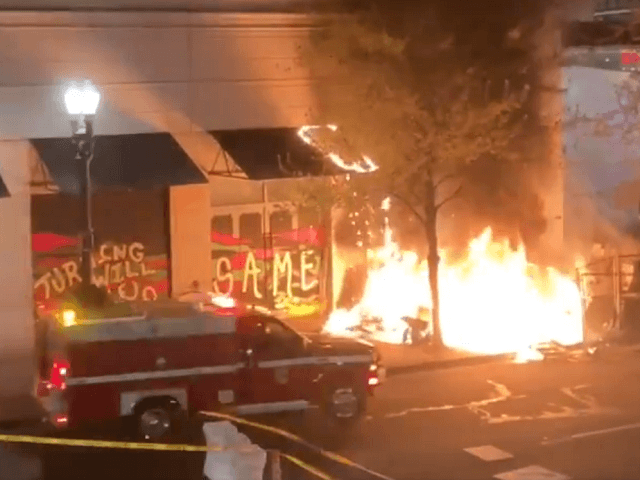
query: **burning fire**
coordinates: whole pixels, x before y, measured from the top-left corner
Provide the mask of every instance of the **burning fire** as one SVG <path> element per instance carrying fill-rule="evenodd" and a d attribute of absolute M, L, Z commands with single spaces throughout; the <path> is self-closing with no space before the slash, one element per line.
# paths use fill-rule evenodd
<path fill-rule="evenodd" d="M 327 152 L 326 155 L 334 164 L 344 170 L 359 173 L 369 173 L 378 170 L 378 165 L 369 157 L 365 155 L 361 155 L 361 158 L 355 162 L 347 163 L 340 155 L 335 152 Z M 314 139 L 311 132 L 325 128 L 333 132 L 337 132 L 337 126 L 333 125 L 319 126 L 312 126 L 311 125 L 301 127 L 298 131 L 298 135 L 306 144 L 320 148 L 320 147 Z"/>
<path fill-rule="evenodd" d="M 541 357 L 535 346 L 554 342 L 568 346 L 583 342 L 583 307 L 579 288 L 573 280 L 552 268 L 541 268 L 528 262 L 522 244 L 514 251 L 506 241 L 501 242 L 493 240 L 491 228 L 487 228 L 481 235 L 470 242 L 464 259 L 454 260 L 448 251 L 441 252 L 439 275 L 441 328 L 444 344 L 452 348 L 479 354 L 517 353 L 520 361 L 534 360 Z M 368 319 L 378 319 L 379 323 L 369 330 L 371 339 L 398 344 L 407 342 L 406 332 L 408 325 L 402 317 L 418 318 L 422 312 L 431 310 L 431 302 L 427 264 L 412 252 L 402 252 L 393 238 L 387 222 L 384 246 L 370 253 L 369 273 L 362 301 L 351 310 L 336 310 L 323 328 L 326 333 L 347 336 L 359 335 L 357 330 L 366 327 Z M 388 201 L 382 207 L 388 209 Z"/>

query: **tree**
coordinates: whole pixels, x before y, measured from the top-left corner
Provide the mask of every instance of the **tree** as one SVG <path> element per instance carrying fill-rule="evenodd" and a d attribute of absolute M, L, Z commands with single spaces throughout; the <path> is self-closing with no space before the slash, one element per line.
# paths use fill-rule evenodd
<path fill-rule="evenodd" d="M 518 157 L 510 152 L 510 147 L 521 131 L 526 117 L 522 107 L 528 96 L 528 88 L 511 72 L 500 71 L 498 75 L 473 61 L 476 49 L 454 48 L 454 39 L 446 32 L 434 33 L 434 29 L 428 29 L 430 38 L 414 38 L 388 34 L 379 16 L 367 16 L 337 18 L 318 31 L 302 58 L 316 80 L 315 91 L 319 105 L 316 115 L 322 125 L 336 124 L 339 128 L 315 129 L 314 140 L 327 152 L 336 151 L 336 134 L 340 133 L 341 155 L 347 145 L 348 157 L 357 158 L 361 151 L 375 161 L 379 169 L 367 175 L 353 175 L 332 186 L 328 201 L 342 203 L 359 191 L 382 197 L 390 195 L 403 205 L 423 225 L 428 251 L 427 257 L 435 343 L 441 344 L 438 274 L 438 214 L 443 206 L 458 197 L 462 190 L 466 168 L 479 159 L 490 155 L 508 162 Z M 511 70 L 521 69 L 522 63 L 511 62 Z"/>

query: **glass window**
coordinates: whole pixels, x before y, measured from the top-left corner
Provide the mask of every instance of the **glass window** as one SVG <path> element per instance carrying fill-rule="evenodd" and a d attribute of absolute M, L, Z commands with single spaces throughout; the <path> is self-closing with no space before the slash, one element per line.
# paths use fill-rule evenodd
<path fill-rule="evenodd" d="M 278 341 L 287 342 L 293 340 L 297 337 L 297 334 L 284 325 L 280 322 L 274 319 L 268 319 L 264 321 L 264 334 Z"/>

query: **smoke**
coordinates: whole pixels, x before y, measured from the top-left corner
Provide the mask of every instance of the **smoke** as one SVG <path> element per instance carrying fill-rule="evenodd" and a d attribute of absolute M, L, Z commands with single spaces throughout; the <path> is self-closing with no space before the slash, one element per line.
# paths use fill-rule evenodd
<path fill-rule="evenodd" d="M 474 162 L 469 168 L 465 176 L 461 198 L 440 213 L 441 244 L 455 250 L 463 250 L 468 244 L 469 240 L 477 236 L 488 226 L 492 228 L 495 239 L 508 239 L 513 246 L 523 243 L 528 250 L 536 248 L 541 236 L 545 233 L 548 221 L 544 211 L 544 199 L 535 180 L 540 178 L 546 168 L 543 162 L 536 164 L 507 162 L 499 159 L 488 157 Z"/>

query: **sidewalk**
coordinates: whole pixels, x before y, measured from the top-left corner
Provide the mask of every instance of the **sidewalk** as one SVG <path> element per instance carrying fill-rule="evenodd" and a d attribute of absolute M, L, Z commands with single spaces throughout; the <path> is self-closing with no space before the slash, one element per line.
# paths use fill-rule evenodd
<path fill-rule="evenodd" d="M 371 342 L 375 344 L 382 357 L 382 362 L 387 371 L 387 375 L 394 375 L 432 369 L 451 368 L 459 366 L 480 364 L 503 360 L 511 357 L 506 355 L 498 356 L 481 356 L 445 348 L 438 350 L 429 345 L 397 345 L 378 342 Z M 314 318 L 306 318 L 304 319 L 288 319 L 287 321 L 292 327 L 301 332 L 320 333 L 325 320 Z"/>
<path fill-rule="evenodd" d="M 488 363 L 505 360 L 512 356 L 506 355 L 478 355 L 446 348 L 437 349 L 430 345 L 396 345 L 374 342 L 382 357 L 382 363 L 386 367 L 388 375 L 395 375 L 425 370 L 430 370 Z"/>

